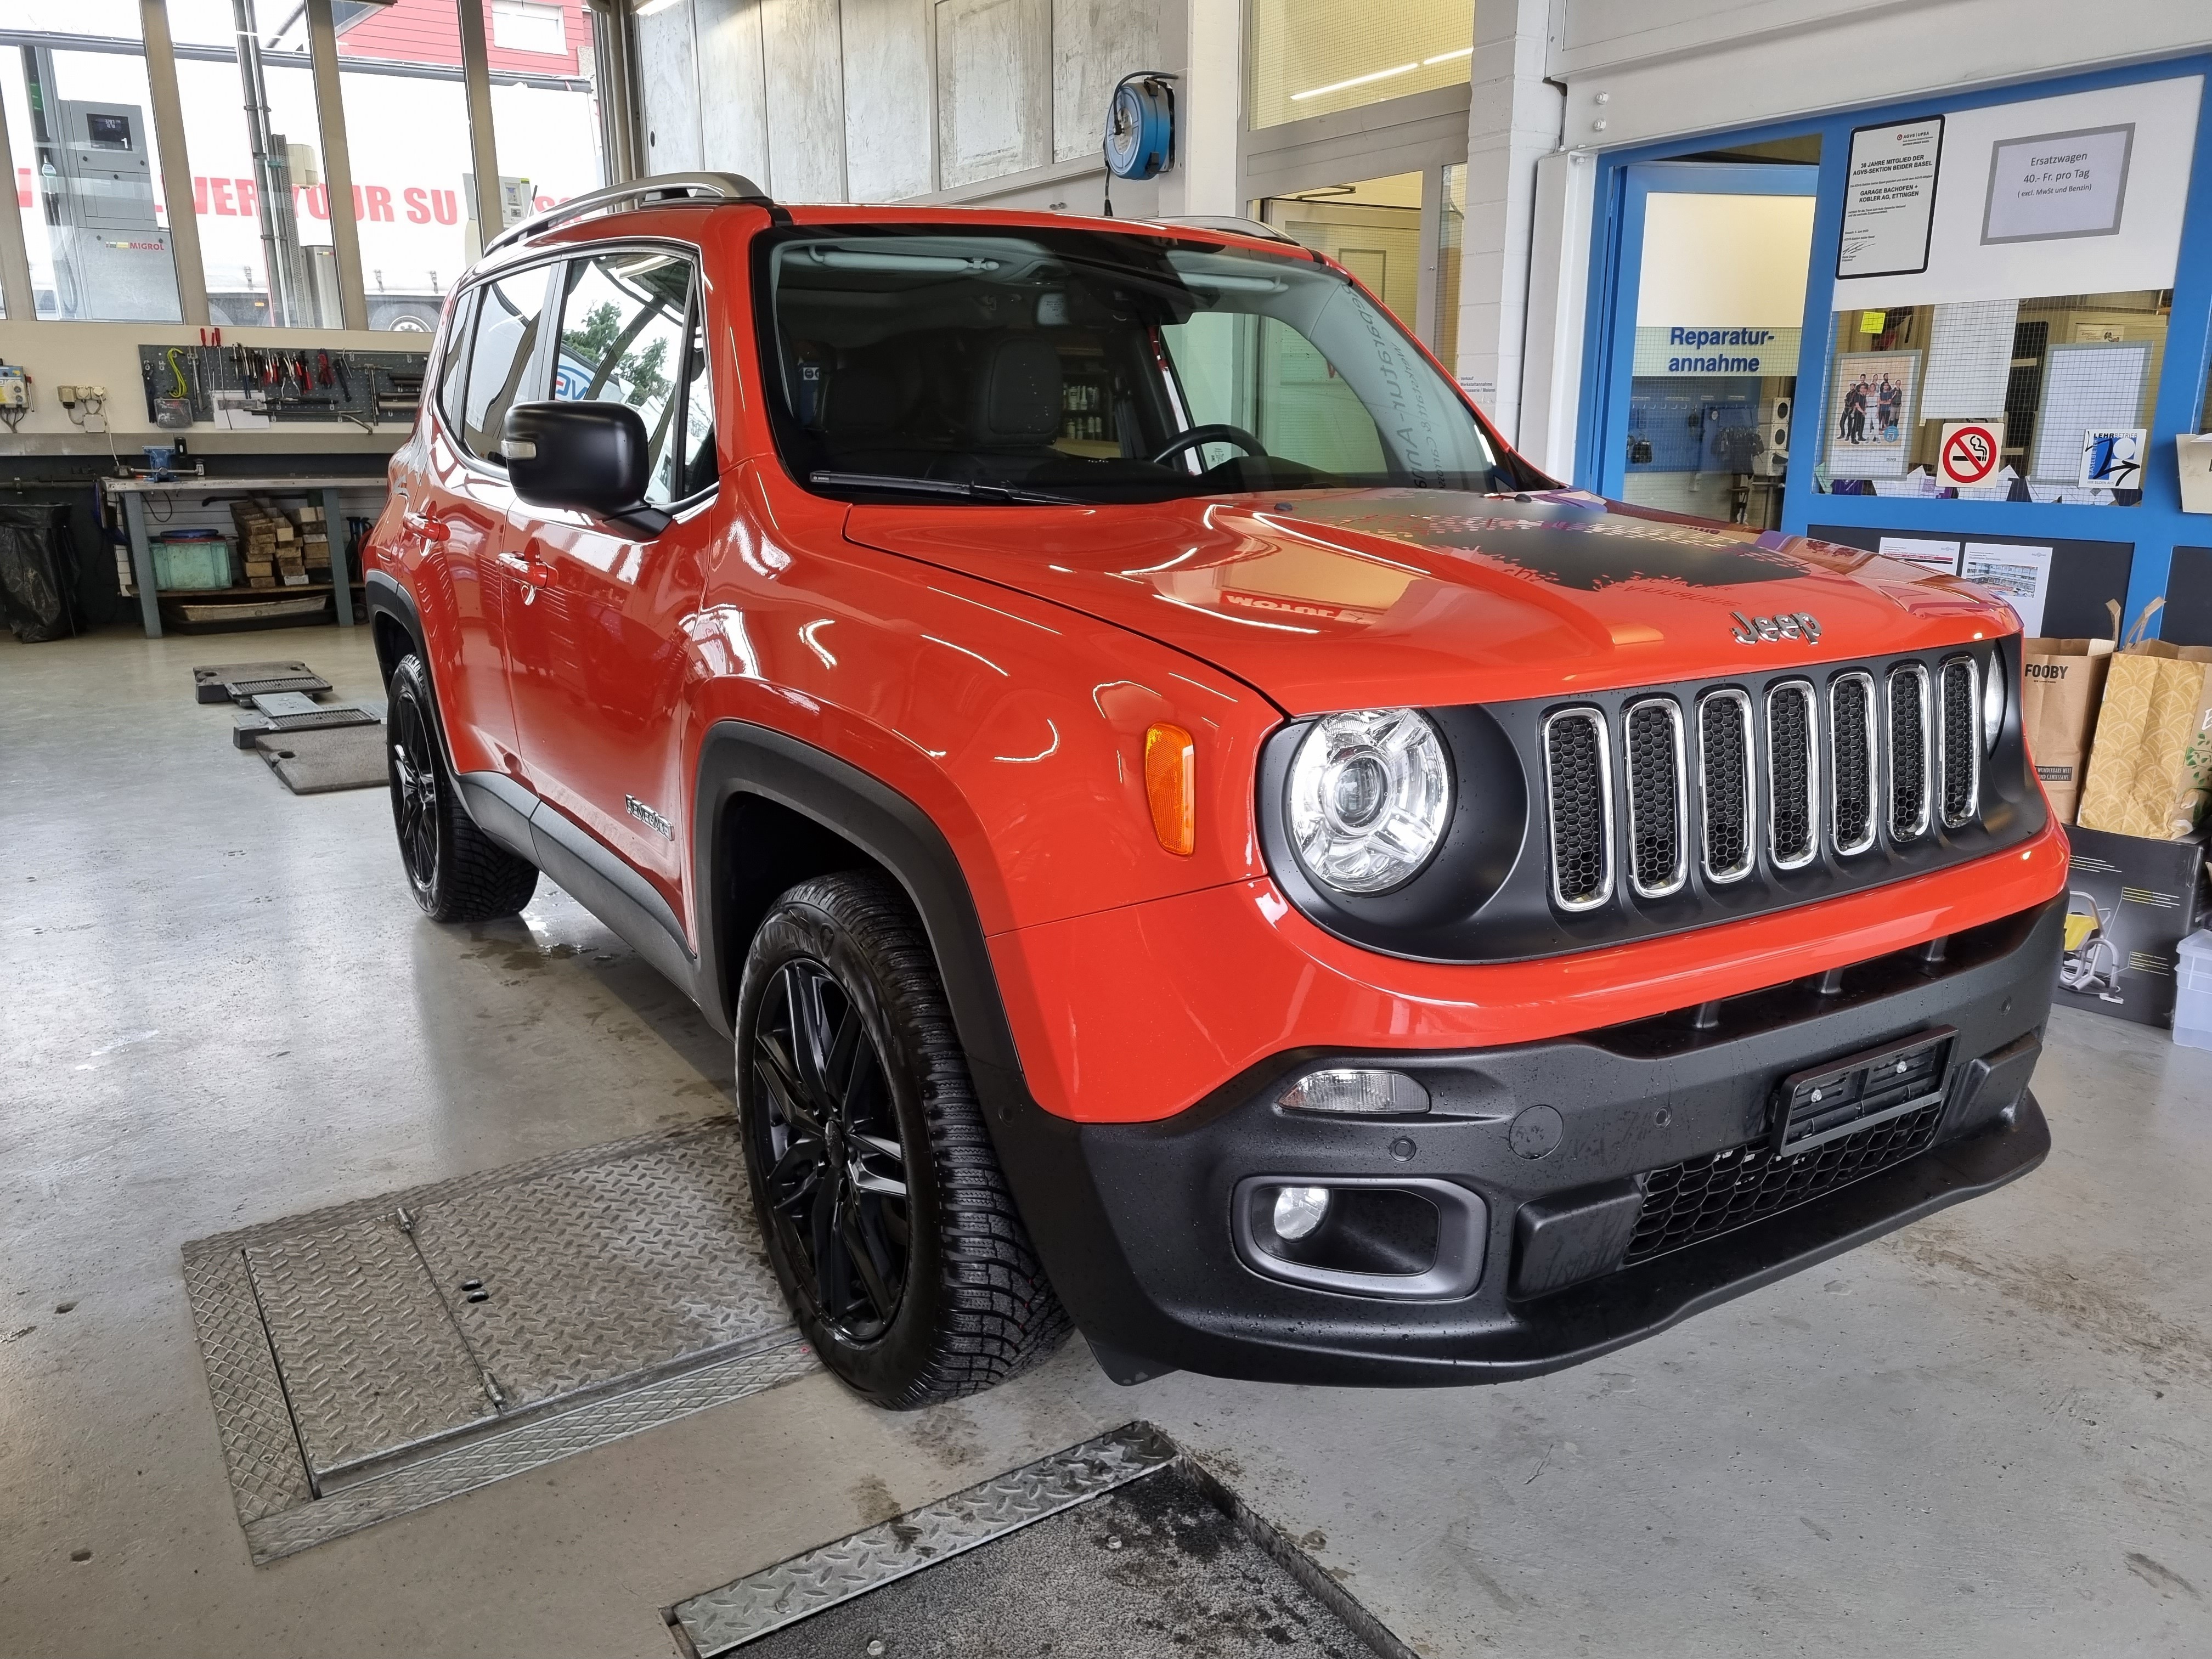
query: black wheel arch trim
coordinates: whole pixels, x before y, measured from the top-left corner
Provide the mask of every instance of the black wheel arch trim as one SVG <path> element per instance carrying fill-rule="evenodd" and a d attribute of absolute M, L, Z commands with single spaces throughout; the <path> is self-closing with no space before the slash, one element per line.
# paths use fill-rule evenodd
<path fill-rule="evenodd" d="M 929 815 L 907 797 L 834 754 L 772 728 L 732 719 L 710 726 L 701 744 L 694 801 L 695 890 L 703 896 L 725 894 L 732 879 L 732 851 L 720 830 L 727 811 L 738 796 L 755 795 L 798 813 L 859 848 L 901 884 L 922 920 L 976 1084 L 994 1121 L 1011 1107 L 1000 1092 L 1009 1085 L 1027 1101 L 1018 1059 L 981 926 L 966 877 L 951 845 Z M 699 1003 L 726 1030 L 733 1013 L 743 941 L 722 939 L 718 903 L 702 902 L 698 928 Z"/>

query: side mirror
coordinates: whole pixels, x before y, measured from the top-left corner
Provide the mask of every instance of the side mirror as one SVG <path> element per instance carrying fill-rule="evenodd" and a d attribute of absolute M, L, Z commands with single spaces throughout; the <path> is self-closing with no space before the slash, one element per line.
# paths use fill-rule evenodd
<path fill-rule="evenodd" d="M 513 488 L 522 501 L 535 506 L 582 511 L 646 540 L 657 536 L 672 522 L 670 514 L 644 502 L 649 462 L 648 438 L 640 413 L 625 404 L 598 401 L 543 401 L 516 404 L 504 416 L 501 447 Z"/>

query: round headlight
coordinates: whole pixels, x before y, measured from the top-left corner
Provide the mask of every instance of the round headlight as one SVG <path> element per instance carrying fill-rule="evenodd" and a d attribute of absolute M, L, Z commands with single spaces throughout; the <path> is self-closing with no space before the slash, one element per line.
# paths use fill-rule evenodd
<path fill-rule="evenodd" d="M 1325 886 L 1346 894 L 1378 894 L 1401 885 L 1416 874 L 1438 846 L 1449 824 L 1452 783 L 1443 743 L 1431 722 L 1413 708 L 1341 712 L 1318 720 L 1302 742 L 1291 763 L 1286 814 L 1293 845 L 1308 872 Z"/>
<path fill-rule="evenodd" d="M 2000 651 L 1992 653 L 1983 669 L 1982 703 L 1983 735 L 1985 750 L 1993 753 L 2001 735 L 2007 702 L 2003 653 Z"/>

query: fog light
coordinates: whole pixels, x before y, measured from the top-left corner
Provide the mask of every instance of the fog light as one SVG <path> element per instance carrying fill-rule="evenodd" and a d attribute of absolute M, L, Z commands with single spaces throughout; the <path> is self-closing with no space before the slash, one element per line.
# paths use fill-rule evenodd
<path fill-rule="evenodd" d="M 1275 1233 L 1285 1241 L 1297 1241 L 1307 1237 L 1317 1229 L 1328 1214 L 1331 1196 L 1328 1189 L 1322 1187 L 1285 1187 L 1278 1189 L 1273 1202 L 1271 1219 Z"/>
<path fill-rule="evenodd" d="M 1335 1068 L 1310 1073 L 1295 1080 L 1278 1098 L 1279 1105 L 1295 1110 L 1360 1115 L 1418 1114 L 1430 1110 L 1428 1092 L 1413 1078 L 1399 1072 L 1378 1069 Z"/>

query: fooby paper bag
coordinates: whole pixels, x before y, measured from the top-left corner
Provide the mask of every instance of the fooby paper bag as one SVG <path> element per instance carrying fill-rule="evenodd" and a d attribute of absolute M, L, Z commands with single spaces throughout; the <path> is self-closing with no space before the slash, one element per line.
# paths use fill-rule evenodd
<path fill-rule="evenodd" d="M 2112 658 L 2077 819 L 2083 827 L 2154 839 L 2177 839 L 2191 835 L 2212 790 L 2212 647 L 2177 646 L 2141 637 L 2163 599 L 2147 606 L 2122 648 Z"/>
<path fill-rule="evenodd" d="M 2119 641 L 2121 608 L 2118 600 L 2107 602 L 2112 622 L 2112 637 L 2099 639 L 2029 638 L 2024 641 L 2023 724 L 2030 755 L 2056 815 L 2063 823 L 2074 823 L 2109 664 Z"/>

